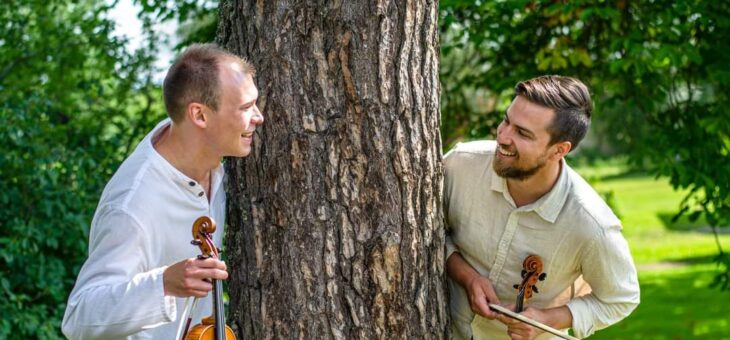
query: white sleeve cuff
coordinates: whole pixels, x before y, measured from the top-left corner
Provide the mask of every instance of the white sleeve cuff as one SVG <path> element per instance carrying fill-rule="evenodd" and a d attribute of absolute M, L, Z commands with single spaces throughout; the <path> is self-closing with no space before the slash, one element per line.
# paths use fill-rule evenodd
<path fill-rule="evenodd" d="M 580 298 L 569 300 L 567 305 L 572 315 L 573 320 L 572 323 L 572 328 L 576 337 L 581 338 L 587 337 L 593 334 L 596 330 L 591 318 L 585 316 L 591 315 L 591 311 L 588 302 Z"/>
<path fill-rule="evenodd" d="M 161 306 L 161 314 L 165 320 L 165 321 L 170 322 L 175 321 L 176 317 L 176 298 L 173 296 L 169 296 L 165 295 L 164 290 L 164 272 L 168 266 L 164 266 L 153 270 L 149 273 L 153 276 L 156 294 L 154 295 L 162 297 Z"/>

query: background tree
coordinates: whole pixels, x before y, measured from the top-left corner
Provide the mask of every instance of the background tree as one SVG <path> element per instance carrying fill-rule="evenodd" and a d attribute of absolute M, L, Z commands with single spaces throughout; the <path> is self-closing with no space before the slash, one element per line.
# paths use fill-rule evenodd
<path fill-rule="evenodd" d="M 442 100 L 443 126 L 442 133 L 449 146 L 457 140 L 485 136 L 498 124 L 512 94 L 512 88 L 517 81 L 538 75 L 554 73 L 578 77 L 587 82 L 593 91 L 596 105 L 593 136 L 601 151 L 626 154 L 632 164 L 658 176 L 666 176 L 676 189 L 690 189 L 677 216 L 687 213 L 692 221 L 703 216 L 712 227 L 730 227 L 730 162 L 726 161 L 730 153 L 730 91 L 730 68 L 726 60 L 730 47 L 724 43 L 730 35 L 730 5 L 726 2 L 656 0 L 652 1 L 584 1 L 574 2 L 538 1 L 466 1 L 444 0 L 441 4 L 443 44 L 441 78 L 444 89 Z M 730 256 L 722 250 L 718 241 L 719 253 L 717 260 L 724 268 L 714 284 L 730 289 Z"/>
<path fill-rule="evenodd" d="M 267 120 L 257 133 L 254 152 L 244 160 L 227 159 L 229 203 L 227 243 L 230 272 L 231 319 L 242 338 L 439 338 L 445 336 L 447 320 L 444 284 L 444 232 L 441 217 L 441 148 L 439 134 L 439 111 L 437 3 L 432 1 L 350 1 L 336 2 L 279 0 L 275 1 L 222 1 L 219 40 L 227 49 L 249 58 L 258 69 L 256 80 L 260 93 L 258 104 Z"/>
<path fill-rule="evenodd" d="M 86 254 L 90 220 L 102 189 L 123 158 L 161 112 L 155 109 L 155 92 L 149 87 L 150 56 L 145 48 L 136 54 L 126 52 L 125 40 L 111 36 L 115 25 L 104 17 L 110 8 L 95 1 L 3 1 L 0 8 L 0 141 L 2 148 L 0 155 L 0 221 L 0 338 L 61 338 L 60 325 L 66 300 Z"/>

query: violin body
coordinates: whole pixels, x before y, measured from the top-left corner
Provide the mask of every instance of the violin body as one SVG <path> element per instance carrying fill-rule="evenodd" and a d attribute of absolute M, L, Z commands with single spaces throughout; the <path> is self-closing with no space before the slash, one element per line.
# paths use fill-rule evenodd
<path fill-rule="evenodd" d="M 215 320 L 214 316 L 210 316 L 203 319 L 201 323 L 194 326 L 185 337 L 185 340 L 215 340 Z M 235 340 L 236 338 L 231 328 L 226 325 L 225 330 L 225 340 Z"/>

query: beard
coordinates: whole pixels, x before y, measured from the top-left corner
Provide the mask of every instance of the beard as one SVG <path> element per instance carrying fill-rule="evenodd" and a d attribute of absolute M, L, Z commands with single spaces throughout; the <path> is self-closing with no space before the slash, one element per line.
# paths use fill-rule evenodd
<path fill-rule="evenodd" d="M 503 163 L 497 155 L 493 159 L 493 168 L 496 174 L 501 177 L 508 179 L 513 179 L 521 181 L 525 180 L 531 177 L 546 165 L 546 158 L 543 154 L 538 158 L 535 164 L 529 167 L 524 167 L 510 166 Z M 516 156 L 519 157 L 519 154 Z"/>

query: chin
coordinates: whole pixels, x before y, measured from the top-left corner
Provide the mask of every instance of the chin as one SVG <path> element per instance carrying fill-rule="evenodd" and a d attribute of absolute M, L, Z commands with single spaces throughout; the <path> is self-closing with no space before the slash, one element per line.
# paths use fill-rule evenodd
<path fill-rule="evenodd" d="M 235 156 L 236 157 L 246 157 L 251 153 L 251 149 L 249 148 L 243 150 L 239 150 Z"/>

